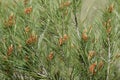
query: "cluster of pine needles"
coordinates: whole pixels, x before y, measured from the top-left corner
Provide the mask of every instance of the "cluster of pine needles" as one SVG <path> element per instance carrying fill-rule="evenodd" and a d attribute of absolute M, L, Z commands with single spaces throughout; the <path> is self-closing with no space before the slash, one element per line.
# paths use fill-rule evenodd
<path fill-rule="evenodd" d="M 120 51 L 120 0 L 109 0 L 109 3 L 103 11 L 102 19 L 93 21 L 95 22 L 88 26 L 83 25 L 83 23 L 79 21 L 80 15 L 80 11 L 82 4 L 82 0 L 0 0 L 0 80 L 120 80 L 120 64 L 119 66 Z"/>

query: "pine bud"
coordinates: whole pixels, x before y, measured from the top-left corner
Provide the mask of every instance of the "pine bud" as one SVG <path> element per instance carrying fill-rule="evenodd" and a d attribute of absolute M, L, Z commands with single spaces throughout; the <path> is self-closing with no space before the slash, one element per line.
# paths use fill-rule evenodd
<path fill-rule="evenodd" d="M 108 9 L 108 12 L 111 13 L 112 13 L 114 8 L 114 4 L 111 4 Z"/>
<path fill-rule="evenodd" d="M 92 64 L 89 66 L 89 72 L 93 74 L 97 73 L 95 72 L 95 68 L 97 64 L 96 62 Z"/>
<path fill-rule="evenodd" d="M 8 48 L 7 55 L 10 56 L 12 54 L 13 50 L 13 45 L 11 44 Z"/>

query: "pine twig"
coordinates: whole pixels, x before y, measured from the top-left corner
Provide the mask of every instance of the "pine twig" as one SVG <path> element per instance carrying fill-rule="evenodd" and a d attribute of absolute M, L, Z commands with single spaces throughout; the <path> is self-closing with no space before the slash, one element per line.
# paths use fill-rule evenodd
<path fill-rule="evenodd" d="M 106 80 L 109 80 L 110 68 L 110 63 L 111 59 L 110 61 L 111 54 L 111 52 L 110 48 L 111 50 L 110 39 L 108 37 L 108 64 L 107 71 L 107 75 Z"/>

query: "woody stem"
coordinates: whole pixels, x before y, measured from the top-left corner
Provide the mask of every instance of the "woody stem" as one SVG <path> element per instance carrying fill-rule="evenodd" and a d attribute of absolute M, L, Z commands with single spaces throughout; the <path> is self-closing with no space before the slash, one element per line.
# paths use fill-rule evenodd
<path fill-rule="evenodd" d="M 109 80 L 110 68 L 110 62 L 111 52 L 110 48 L 111 48 L 109 37 L 108 39 L 108 64 L 107 71 L 107 75 L 106 80 Z"/>

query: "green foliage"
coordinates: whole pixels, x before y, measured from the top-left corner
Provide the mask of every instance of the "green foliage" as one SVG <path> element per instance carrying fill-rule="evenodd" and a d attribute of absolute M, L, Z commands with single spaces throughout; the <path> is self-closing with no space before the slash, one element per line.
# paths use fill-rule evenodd
<path fill-rule="evenodd" d="M 106 8 L 103 12 L 102 18 L 99 20 L 95 19 L 94 24 L 87 26 L 83 26 L 84 22 L 80 24 L 79 17 L 81 6 L 81 0 L 72 0 L 68 1 L 64 0 L 0 0 L 0 80 L 120 80 L 119 72 L 120 74 L 119 56 L 120 58 L 120 39 L 119 41 L 120 35 L 120 8 L 119 4 L 120 4 L 119 0 L 115 1 L 114 0 L 110 0 L 110 2 Z"/>

